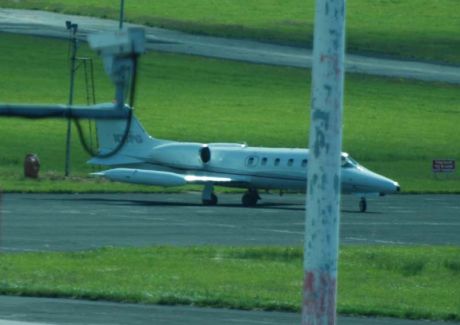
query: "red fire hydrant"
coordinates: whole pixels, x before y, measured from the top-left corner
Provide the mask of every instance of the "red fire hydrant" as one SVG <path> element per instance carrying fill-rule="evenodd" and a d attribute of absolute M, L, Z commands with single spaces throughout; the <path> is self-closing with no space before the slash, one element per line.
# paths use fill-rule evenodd
<path fill-rule="evenodd" d="M 25 177 L 37 179 L 39 175 L 40 163 L 38 156 L 35 154 L 30 153 L 25 156 L 24 163 L 24 175 Z"/>

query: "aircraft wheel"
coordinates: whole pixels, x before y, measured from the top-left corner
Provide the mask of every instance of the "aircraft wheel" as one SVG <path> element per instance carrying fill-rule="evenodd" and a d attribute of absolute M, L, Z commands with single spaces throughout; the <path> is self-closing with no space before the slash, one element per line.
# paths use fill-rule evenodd
<path fill-rule="evenodd" d="M 259 198 L 259 197 L 257 194 L 257 192 L 246 192 L 242 197 L 242 202 L 243 206 L 248 207 L 252 207 L 256 205 Z"/>
<path fill-rule="evenodd" d="M 211 195 L 211 199 L 207 200 L 209 199 L 203 199 L 202 201 L 203 205 L 205 205 L 212 206 L 217 205 L 218 201 L 218 197 L 213 193 Z"/>
<path fill-rule="evenodd" d="M 359 203 L 359 208 L 360 212 L 366 212 L 367 208 L 367 202 L 365 198 L 364 197 L 362 198 L 361 199 Z"/>

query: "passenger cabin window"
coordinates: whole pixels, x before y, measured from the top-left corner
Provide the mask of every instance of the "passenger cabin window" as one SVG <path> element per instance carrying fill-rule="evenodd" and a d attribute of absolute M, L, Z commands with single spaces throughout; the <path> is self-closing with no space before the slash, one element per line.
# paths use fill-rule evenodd
<path fill-rule="evenodd" d="M 303 159 L 302 162 L 301 166 L 303 167 L 301 168 L 306 168 L 307 166 L 307 159 Z"/>
<path fill-rule="evenodd" d="M 280 159 L 278 158 L 276 158 L 274 162 L 274 163 L 275 166 L 279 166 L 280 162 Z"/>
<path fill-rule="evenodd" d="M 286 164 L 290 167 L 293 166 L 294 161 L 295 160 L 291 158 L 291 159 L 288 160 L 288 164 Z"/>
<path fill-rule="evenodd" d="M 246 161 L 246 165 L 249 167 L 255 167 L 257 165 L 258 159 L 256 156 L 251 156 L 249 157 L 248 157 Z"/>
<path fill-rule="evenodd" d="M 265 156 L 263 159 L 262 157 L 261 164 L 261 165 L 265 166 L 267 163 L 267 159 Z"/>

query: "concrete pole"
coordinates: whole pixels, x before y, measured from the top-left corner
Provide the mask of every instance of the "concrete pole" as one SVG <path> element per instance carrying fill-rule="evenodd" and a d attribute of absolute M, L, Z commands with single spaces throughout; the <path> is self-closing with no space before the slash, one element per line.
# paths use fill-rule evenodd
<path fill-rule="evenodd" d="M 307 195 L 307 206 L 305 227 L 304 276 L 302 319 L 302 325 L 336 325 L 336 299 L 339 237 L 340 207 L 341 173 L 342 118 L 344 74 L 345 12 L 345 0 L 317 0 L 316 4 L 312 80 L 312 103 L 309 145 L 309 153 Z"/>

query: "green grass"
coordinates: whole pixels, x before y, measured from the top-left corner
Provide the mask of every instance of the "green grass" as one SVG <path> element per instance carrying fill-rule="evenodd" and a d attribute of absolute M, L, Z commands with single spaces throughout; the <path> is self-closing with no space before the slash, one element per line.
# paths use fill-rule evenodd
<path fill-rule="evenodd" d="M 456 63 L 460 63 L 460 40 L 457 33 L 460 28 L 460 13 L 458 0 L 355 0 L 347 2 L 347 39 L 348 51 L 353 52 L 390 55 L 400 57 Z M 149 25 L 177 29 L 189 32 L 241 38 L 251 38 L 274 42 L 287 43 L 311 47 L 314 21 L 314 1 L 294 0 L 279 1 L 275 0 L 225 0 L 213 1 L 209 0 L 193 1 L 176 0 L 162 1 L 137 0 L 126 2 L 126 18 L 131 21 Z M 71 1 L 57 0 L 0 0 L 0 7 L 29 8 L 118 19 L 118 1 L 106 0 L 95 1 L 87 0 Z"/>
<path fill-rule="evenodd" d="M 301 305 L 302 271 L 303 254 L 300 248 L 275 247 L 267 248 L 243 248 L 199 247 L 183 248 L 158 247 L 154 248 L 110 248 L 70 253 L 12 253 L 0 255 L 0 294 L 63 297 L 162 304 L 186 304 L 229 308 L 298 311 Z M 418 319 L 460 320 L 460 249 L 451 247 L 369 247 L 347 246 L 342 248 L 339 272 L 338 309 L 339 314 L 383 316 Z"/>
<path fill-rule="evenodd" d="M 244 142 L 256 146 L 291 147 L 307 147 L 307 142 L 310 102 L 310 71 L 300 69 L 276 67 L 166 54 L 150 53 L 142 58 L 136 105 L 136 114 L 150 133 L 156 137 L 187 141 L 218 142 Z M 368 167 L 399 181 L 406 192 L 460 192 L 459 173 L 437 179 L 431 173 L 431 160 L 435 158 L 460 159 L 460 134 L 457 130 L 460 122 L 460 94 L 458 86 L 373 77 L 361 75 L 348 75 L 346 81 L 344 136 L 343 150 Z M 72 157 L 72 174 L 76 177 L 65 182 L 60 180 L 64 166 L 66 122 L 61 120 L 34 121 L 10 118 L 0 118 L 0 171 L 1 187 L 7 191 L 150 191 L 153 187 L 135 186 L 87 180 L 84 176 L 94 169 L 84 163 L 89 157 L 82 151 L 74 131 Z M 68 85 L 67 42 L 6 34 L 0 34 L 0 62 L 2 74 L 0 78 L 0 102 L 42 102 L 67 103 Z M 22 174 L 22 161 L 27 152 L 37 152 L 42 162 L 42 177 L 40 181 L 24 181 Z M 97 101 L 112 101 L 113 89 L 96 61 Z M 83 75 L 80 70 L 77 85 L 76 103 L 85 103 L 82 79 Z M 82 55 L 90 55 L 86 48 L 82 46 Z"/>

